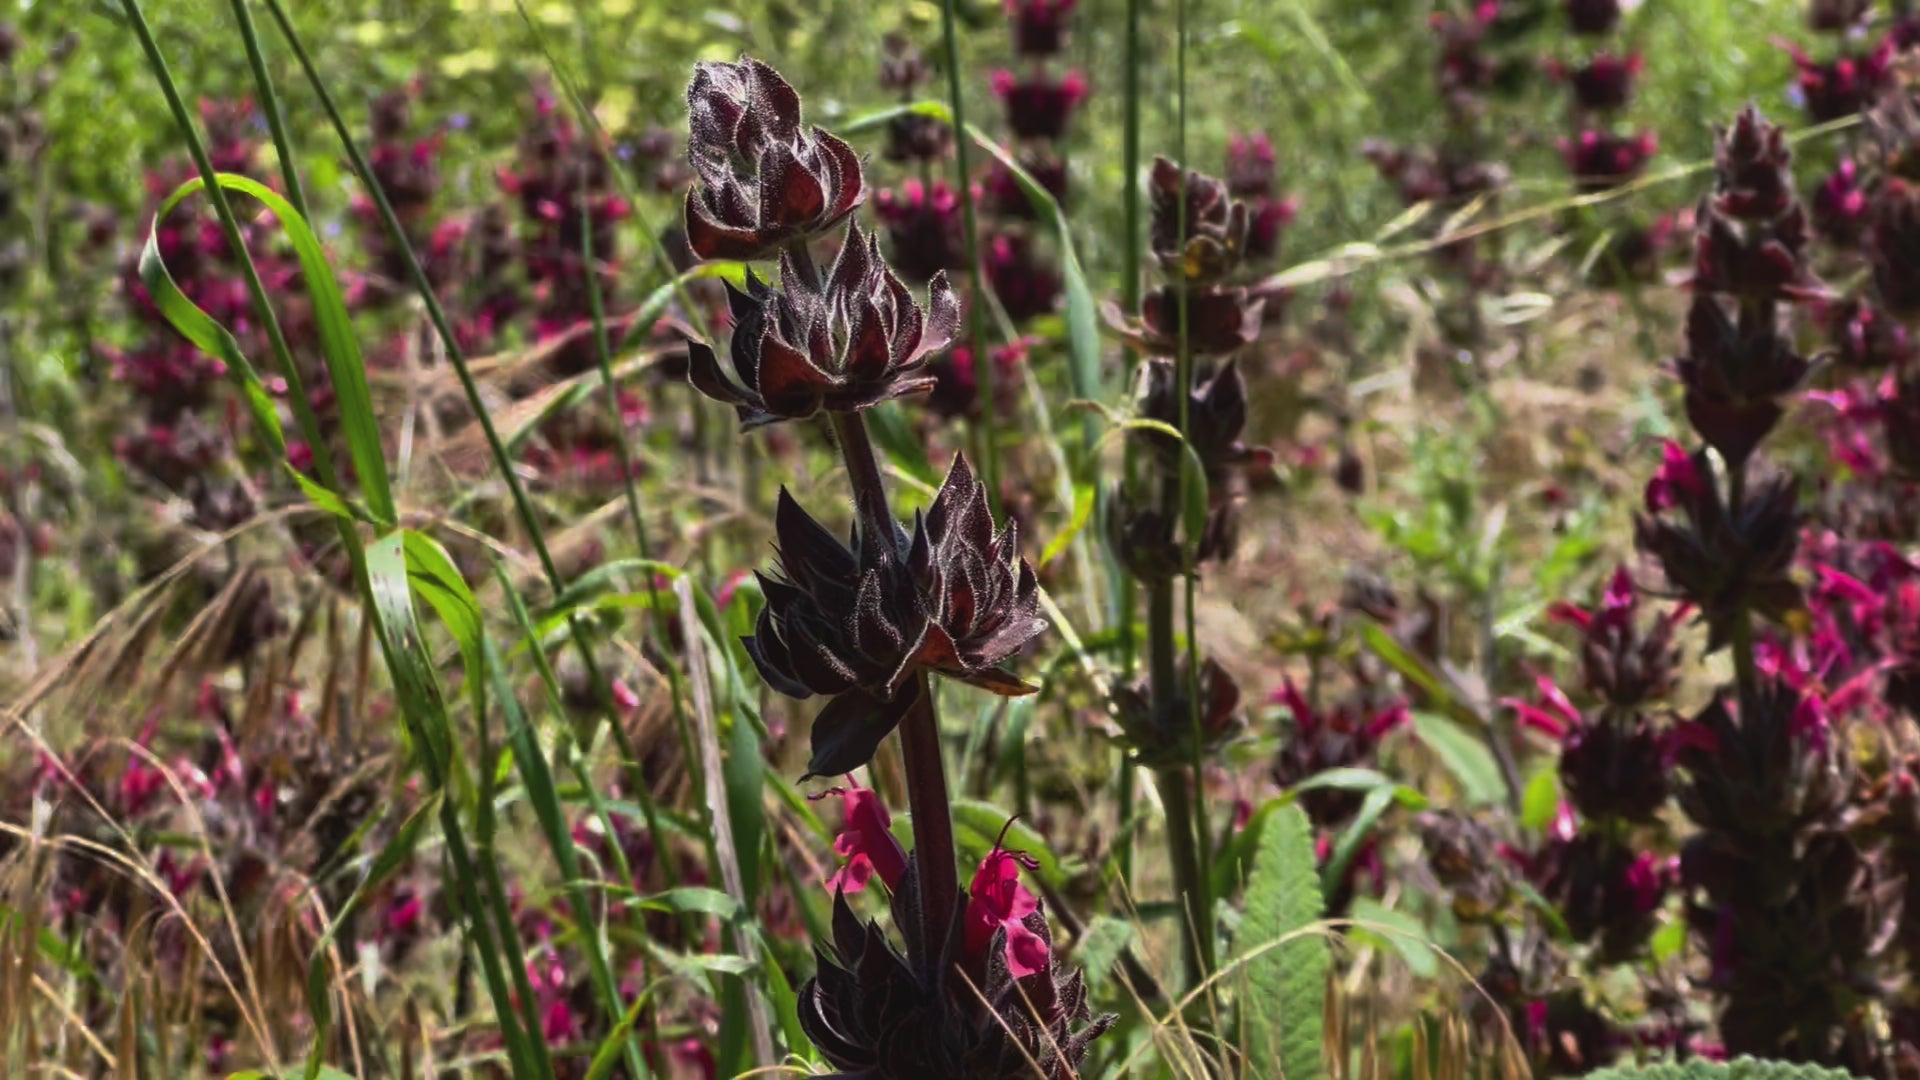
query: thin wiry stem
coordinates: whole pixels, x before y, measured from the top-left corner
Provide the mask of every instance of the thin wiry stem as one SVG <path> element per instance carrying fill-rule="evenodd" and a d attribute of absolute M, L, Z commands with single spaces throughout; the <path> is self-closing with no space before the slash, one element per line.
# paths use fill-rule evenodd
<path fill-rule="evenodd" d="M 955 137 L 953 141 L 957 178 L 957 193 L 962 210 L 967 265 L 974 284 L 974 294 L 968 305 L 969 334 L 973 351 L 973 364 L 981 407 L 972 422 L 980 431 L 981 472 L 991 508 L 997 511 L 1000 505 L 998 448 L 992 421 L 995 373 L 987 349 L 979 298 L 986 288 L 980 256 L 976 215 L 970 180 L 969 151 L 962 90 L 955 0 L 942 0 L 943 48 L 949 87 L 949 105 Z"/>

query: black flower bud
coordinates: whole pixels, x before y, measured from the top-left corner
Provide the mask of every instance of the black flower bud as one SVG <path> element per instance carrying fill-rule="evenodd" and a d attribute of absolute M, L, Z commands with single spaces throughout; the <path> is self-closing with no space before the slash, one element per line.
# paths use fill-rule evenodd
<path fill-rule="evenodd" d="M 1660 564 L 1670 585 L 1699 607 L 1708 626 L 1710 652 L 1728 643 L 1736 613 L 1746 607 L 1777 620 L 1803 607 L 1802 591 L 1789 574 L 1797 546 L 1800 522 L 1794 478 L 1784 474 L 1756 485 L 1735 514 L 1723 501 L 1717 484 L 1707 481 L 1708 465 L 1704 449 L 1691 458 L 1697 481 L 1674 491 L 1674 503 L 1685 520 L 1676 522 L 1671 515 L 1638 517 L 1635 528 L 1636 547 L 1652 555 Z"/>
<path fill-rule="evenodd" d="M 1230 197 L 1226 185 L 1217 179 L 1179 165 L 1163 157 L 1156 157 L 1150 176 L 1151 219 L 1150 244 L 1157 261 L 1170 279 L 1192 285 L 1215 283 L 1237 268 L 1244 254 L 1250 221 L 1246 205 Z"/>
<path fill-rule="evenodd" d="M 689 244 L 702 259 L 754 260 L 769 257 L 783 247 L 819 235 L 833 228 L 864 200 L 865 190 L 860 160 L 845 142 L 817 128 L 802 130 L 800 96 L 770 66 L 749 57 L 735 63 L 708 62 L 698 65 L 688 91 L 691 163 L 702 181 L 688 192 L 685 217 Z"/>
<path fill-rule="evenodd" d="M 798 1014 L 803 1031 L 841 1075 L 873 1077 L 966 1077 L 978 1080 L 1026 1080 L 1031 1077 L 1064 1078 L 1075 1074 L 1091 1042 L 1113 1024 L 1112 1015 L 1090 1018 L 1083 975 L 1055 959 L 1044 912 L 1032 911 L 1020 925 L 1041 940 L 1047 966 L 1016 978 L 1007 960 L 1005 927 L 995 930 L 983 981 L 970 987 L 944 966 L 962 952 L 967 898 L 963 897 L 946 940 L 924 941 L 917 867 L 911 865 L 891 899 L 893 921 L 905 936 L 905 953 L 895 948 L 877 922 L 862 923 L 839 892 L 834 899 L 832 945 L 816 949 L 817 974 L 800 987 Z"/>
<path fill-rule="evenodd" d="M 1190 678 L 1187 660 L 1183 657 L 1177 662 L 1175 688 L 1161 709 L 1154 708 L 1150 683 L 1144 679 L 1133 685 L 1115 687 L 1113 694 L 1114 713 L 1128 748 L 1139 762 L 1148 767 L 1174 766 L 1191 762 L 1194 751 L 1194 698 L 1188 694 L 1189 686 L 1197 686 L 1197 712 L 1201 754 L 1217 750 L 1245 726 L 1240 709 L 1241 692 L 1235 680 L 1211 656 L 1203 661 L 1197 678 Z"/>
<path fill-rule="evenodd" d="M 984 491 L 963 458 L 957 458 L 932 506 L 916 520 L 912 538 L 867 536 L 856 526 L 850 549 L 824 529 L 783 490 L 776 514 L 780 574 L 759 576 L 767 602 L 745 648 L 770 687 L 800 700 L 819 693 L 834 698 L 815 720 L 810 775 L 841 775 L 861 766 L 916 701 L 918 670 L 933 671 L 1003 695 L 1024 695 L 1037 689 L 999 668 L 1047 627 L 1038 614 L 1038 585 L 1031 567 L 1018 553 L 1017 528 L 1010 523 L 996 535 Z"/>
<path fill-rule="evenodd" d="M 723 372 L 710 345 L 689 340 L 689 379 L 703 394 L 734 406 L 743 425 L 750 427 L 808 417 L 820 411 L 844 412 L 867 408 L 893 398 L 930 389 L 934 380 L 921 372 L 928 356 L 950 344 L 959 326 L 959 306 L 942 272 L 933 274 L 925 313 L 880 256 L 877 240 L 852 224 L 825 284 L 814 282 L 791 255 L 782 255 L 782 288 L 772 288 L 748 271 L 746 293 L 728 287 L 734 323 L 730 352 L 738 383 Z"/>

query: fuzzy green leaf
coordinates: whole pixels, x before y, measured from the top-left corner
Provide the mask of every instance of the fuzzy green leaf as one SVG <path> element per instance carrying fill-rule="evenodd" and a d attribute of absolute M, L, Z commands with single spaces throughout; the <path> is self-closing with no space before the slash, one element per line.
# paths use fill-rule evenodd
<path fill-rule="evenodd" d="M 1263 826 L 1248 883 L 1246 908 L 1237 937 L 1237 954 L 1246 960 L 1243 975 L 1248 984 L 1241 1003 L 1242 1044 L 1250 1060 L 1249 1074 L 1291 1080 L 1316 1080 L 1324 1074 L 1321 1051 L 1326 981 L 1331 961 L 1325 941 L 1310 928 L 1322 916 L 1322 900 L 1311 824 L 1297 805 L 1276 809 Z"/>
<path fill-rule="evenodd" d="M 1710 1062 L 1695 1060 L 1684 1063 L 1666 1063 L 1644 1066 L 1627 1066 L 1607 1069 L 1588 1074 L 1588 1080 L 1857 1080 L 1853 1075 L 1841 1070 L 1807 1064 L 1770 1061 L 1744 1057 L 1731 1062 Z"/>
<path fill-rule="evenodd" d="M 1417 712 L 1412 715 L 1413 730 L 1420 742 L 1432 750 L 1446 768 L 1459 782 L 1469 802 L 1475 805 L 1493 804 L 1504 798 L 1505 788 L 1499 767 L 1488 747 L 1460 725 L 1439 713 Z"/>

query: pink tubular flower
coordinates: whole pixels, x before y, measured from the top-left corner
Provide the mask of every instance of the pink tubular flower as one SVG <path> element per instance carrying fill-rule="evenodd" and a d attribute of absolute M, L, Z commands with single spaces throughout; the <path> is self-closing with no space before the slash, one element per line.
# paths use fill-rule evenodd
<path fill-rule="evenodd" d="M 907 856 L 891 832 L 891 817 L 876 791 L 856 786 L 848 788 L 835 788 L 816 796 L 837 795 L 842 799 L 844 825 L 832 845 L 836 854 L 849 860 L 825 882 L 830 892 L 860 892 L 876 873 L 890 890 L 896 887 L 907 869 Z"/>
<path fill-rule="evenodd" d="M 1038 899 L 1018 881 L 1021 869 L 1037 869 L 1038 862 L 1026 854 L 1003 849 L 1004 829 L 1001 838 L 979 866 L 969 886 L 969 902 L 966 908 L 963 947 L 964 954 L 984 967 L 987 952 L 997 932 L 1004 927 L 1006 934 L 1006 960 L 1010 974 L 1016 979 L 1049 970 L 1051 961 L 1049 944 L 1027 924 L 1029 919 L 1040 918 Z"/>
<path fill-rule="evenodd" d="M 1662 464 L 1646 486 L 1644 500 L 1649 513 L 1656 513 L 1679 504 L 1684 499 L 1690 499 L 1705 492 L 1705 483 L 1691 457 L 1679 443 L 1668 439 L 1664 444 Z"/>
<path fill-rule="evenodd" d="M 1539 705 L 1517 698 L 1505 698 L 1500 702 L 1515 711 L 1522 726 L 1542 732 L 1557 740 L 1584 726 L 1585 720 L 1566 695 L 1548 675 L 1540 675 L 1535 678 L 1539 694 Z"/>

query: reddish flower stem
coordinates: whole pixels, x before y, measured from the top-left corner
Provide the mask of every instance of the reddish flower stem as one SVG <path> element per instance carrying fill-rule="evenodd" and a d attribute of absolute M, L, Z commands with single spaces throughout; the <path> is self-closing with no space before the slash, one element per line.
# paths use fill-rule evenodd
<path fill-rule="evenodd" d="M 950 799 L 931 687 L 925 670 L 916 672 L 912 688 L 901 691 L 916 694 L 915 702 L 900 722 L 899 733 L 914 831 L 914 859 L 919 877 L 922 916 L 921 939 L 935 956 L 948 939 L 958 902 L 957 859 L 950 813 Z M 892 542 L 897 527 L 889 509 L 873 447 L 861 413 L 832 413 L 854 494 L 863 542 Z"/>
<path fill-rule="evenodd" d="M 908 795 L 914 835 L 914 862 L 918 872 L 922 903 L 923 941 L 936 956 L 950 934 L 958 902 L 957 859 L 950 811 L 951 803 L 942 754 L 937 718 L 929 679 L 923 670 L 915 676 L 916 702 L 898 726 L 908 783 Z"/>
<path fill-rule="evenodd" d="M 862 415 L 857 412 L 835 412 L 831 414 L 834 432 L 839 442 L 853 493 L 861 543 L 893 543 L 898 526 L 891 515 L 875 453 Z"/>

